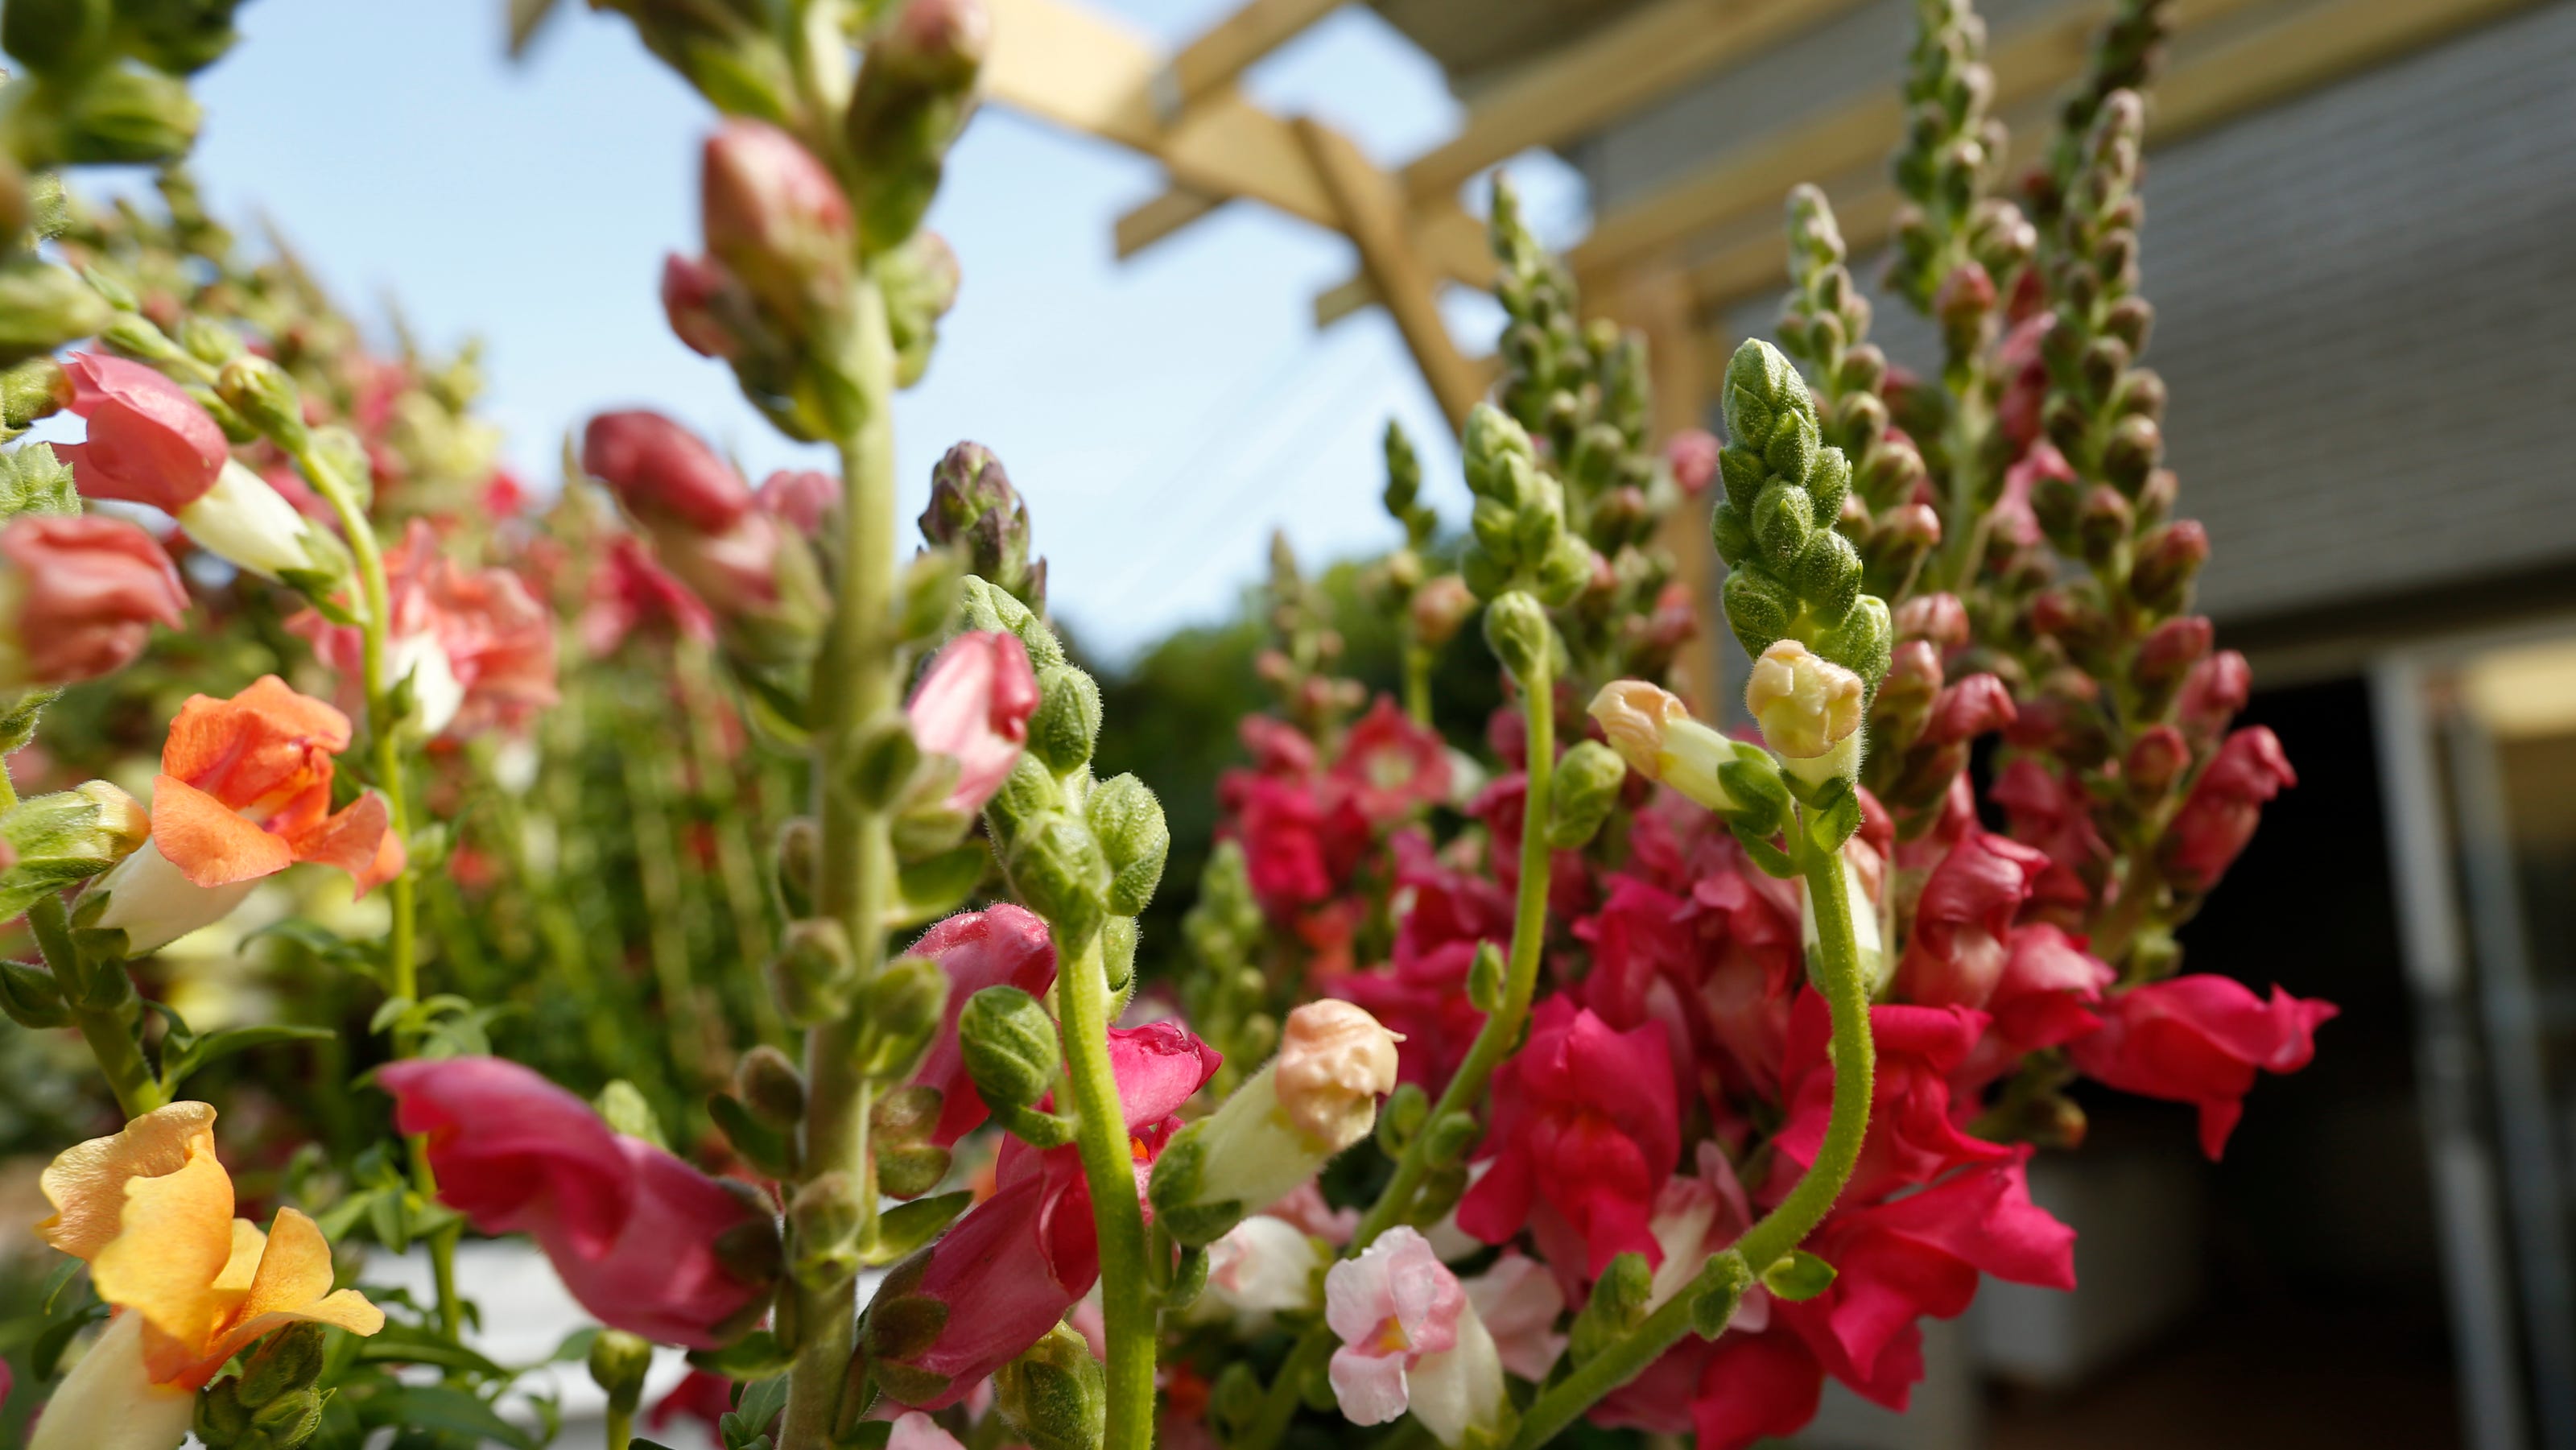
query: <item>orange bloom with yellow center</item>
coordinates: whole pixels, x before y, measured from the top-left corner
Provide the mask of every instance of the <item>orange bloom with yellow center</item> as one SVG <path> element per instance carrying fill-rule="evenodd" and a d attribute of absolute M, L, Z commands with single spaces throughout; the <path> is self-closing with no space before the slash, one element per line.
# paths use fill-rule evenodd
<path fill-rule="evenodd" d="M 349 717 L 330 705 L 300 694 L 272 675 L 264 677 L 229 701 L 193 695 L 171 725 L 152 804 L 153 841 L 195 886 L 216 887 L 270 875 L 298 862 L 319 862 L 348 871 L 363 891 L 396 875 L 404 861 L 401 843 L 389 832 L 386 801 L 371 792 L 335 813 L 330 810 L 335 756 L 349 746 L 352 734 Z"/>
<path fill-rule="evenodd" d="M 316 1322 L 371 1336 L 384 1326 L 384 1314 L 355 1290 L 334 1290 L 330 1248 L 315 1222 L 294 1208 L 280 1208 L 267 1233 L 235 1216 L 234 1184 L 213 1150 L 213 1107 L 181 1101 L 137 1117 L 121 1133 L 68 1148 L 41 1174 L 41 1188 L 57 1211 L 37 1228 L 50 1245 L 87 1261 L 99 1298 L 143 1322 L 140 1343 L 144 1376 L 154 1386 L 193 1392 L 260 1336 L 295 1322 Z"/>

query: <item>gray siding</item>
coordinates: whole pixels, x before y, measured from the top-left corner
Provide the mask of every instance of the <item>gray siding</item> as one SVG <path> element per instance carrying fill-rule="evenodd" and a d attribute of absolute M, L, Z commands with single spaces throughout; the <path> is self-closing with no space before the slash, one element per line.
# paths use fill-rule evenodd
<path fill-rule="evenodd" d="M 2187 512 L 2208 524 L 2215 549 L 2200 603 L 2223 621 L 2290 614 L 2576 562 L 2576 4 L 2562 0 L 2150 155 L 2144 269 L 2160 321 L 2148 358 L 2170 384 L 2169 441 Z M 1585 149 L 1606 207 L 1714 149 L 1685 150 L 1669 117 L 1649 116 Z M 1921 361 L 1930 335 L 1899 303 L 1881 299 L 1878 334 L 1894 356 Z M 1777 303 L 1765 299 L 1723 319 L 1733 333 L 1768 332 Z M 2355 629 L 2385 623 L 2348 613 Z"/>

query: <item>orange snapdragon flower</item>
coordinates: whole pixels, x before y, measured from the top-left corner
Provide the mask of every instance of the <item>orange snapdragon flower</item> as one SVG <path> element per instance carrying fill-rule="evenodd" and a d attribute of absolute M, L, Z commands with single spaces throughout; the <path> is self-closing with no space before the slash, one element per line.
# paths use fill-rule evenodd
<path fill-rule="evenodd" d="M 332 812 L 333 757 L 348 747 L 353 732 L 347 715 L 267 675 L 228 701 L 193 695 L 172 723 L 154 790 L 151 840 L 89 888 L 99 901 L 90 924 L 127 931 L 129 952 L 140 955 L 228 914 L 254 882 L 298 862 L 317 862 L 347 871 L 362 893 L 401 872 L 405 858 L 403 843 L 389 828 L 389 806 L 373 792 Z"/>
<path fill-rule="evenodd" d="M 317 1322 L 372 1336 L 385 1316 L 355 1290 L 334 1290 L 330 1248 L 313 1220 L 293 1208 L 280 1208 L 267 1233 L 234 1215 L 234 1185 L 214 1151 L 212 1106 L 181 1101 L 140 1116 L 119 1133 L 68 1148 L 41 1174 L 40 1187 L 57 1211 L 37 1227 L 49 1244 L 88 1262 L 94 1290 L 117 1311 L 109 1329 L 83 1358 L 43 1412 L 32 1448 L 176 1445 L 186 1430 L 196 1394 L 232 1357 L 266 1334 L 295 1322 Z"/>

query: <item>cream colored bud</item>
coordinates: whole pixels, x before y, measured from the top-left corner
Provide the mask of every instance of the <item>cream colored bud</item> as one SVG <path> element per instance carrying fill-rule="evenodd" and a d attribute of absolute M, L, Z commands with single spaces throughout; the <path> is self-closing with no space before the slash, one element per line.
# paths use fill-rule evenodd
<path fill-rule="evenodd" d="M 1670 787 L 1711 810 L 1732 811 L 1740 805 L 1719 779 L 1718 768 L 1736 758 L 1736 745 L 1714 729 L 1692 717 L 1682 699 L 1648 682 L 1623 678 L 1601 687 L 1588 711 L 1600 723 L 1609 742 L 1636 772 Z"/>
<path fill-rule="evenodd" d="M 1301 1005 L 1287 1016 L 1276 1066 L 1277 1093 L 1281 1108 L 1298 1131 L 1339 1151 L 1367 1134 L 1375 1121 L 1376 1101 L 1396 1086 L 1399 1038 L 1356 1004 L 1336 999 L 1324 999 Z"/>
<path fill-rule="evenodd" d="M 1796 640 L 1782 639 L 1772 644 L 1754 663 L 1746 689 L 1746 702 L 1774 752 L 1787 759 L 1811 759 L 1824 756 L 1859 732 L 1866 686 L 1858 674 L 1817 656 Z"/>

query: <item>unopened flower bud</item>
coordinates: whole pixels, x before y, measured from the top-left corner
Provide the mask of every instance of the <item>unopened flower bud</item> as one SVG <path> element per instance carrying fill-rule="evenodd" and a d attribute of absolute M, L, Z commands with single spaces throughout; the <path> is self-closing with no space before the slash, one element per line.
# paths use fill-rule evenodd
<path fill-rule="evenodd" d="M 1006 1425 L 1033 1450 L 1091 1450 L 1100 1443 L 1105 1427 L 1106 1404 L 1105 1371 L 1080 1332 L 1060 1322 L 1035 1344 L 993 1374 L 994 1407 Z"/>
<path fill-rule="evenodd" d="M 1544 677 L 1551 664 L 1556 645 L 1553 629 L 1539 600 L 1524 590 L 1511 590 L 1495 598 L 1485 611 L 1484 632 L 1489 647 L 1511 676 L 1525 687 Z"/>
<path fill-rule="evenodd" d="M 855 194 L 860 242 L 869 253 L 884 252 L 912 235 L 938 186 L 946 152 L 973 109 L 976 79 L 991 43 L 991 19 L 982 0 L 909 0 L 867 50 L 845 120 L 844 133 L 858 176 Z"/>
<path fill-rule="evenodd" d="M 791 919 L 805 916 L 810 913 L 821 847 L 819 823 L 810 816 L 795 816 L 780 825 L 776 846 L 776 873 L 781 895 Z"/>
<path fill-rule="evenodd" d="M 992 1108 L 1019 1108 L 1034 1105 L 1053 1088 L 1061 1073 L 1061 1050 L 1056 1023 L 1029 992 L 1007 985 L 985 987 L 969 998 L 958 1022 L 961 1055 L 976 1091 Z"/>
<path fill-rule="evenodd" d="M 217 393 L 228 407 L 259 432 L 291 450 L 300 447 L 307 433 L 299 387 L 283 368 L 266 357 L 245 353 L 224 366 L 216 381 Z"/>
<path fill-rule="evenodd" d="M 1615 806 L 1627 772 L 1625 762 L 1614 750 L 1598 741 L 1577 742 L 1558 762 L 1550 783 L 1549 815 L 1547 825 L 1549 844 L 1557 850 L 1577 850 L 1592 839 Z"/>
<path fill-rule="evenodd" d="M 1795 640 L 1781 640 L 1770 646 L 1754 664 L 1747 683 L 1746 702 L 1774 753 L 1819 781 L 1827 774 L 1848 774 L 1858 761 L 1858 736 L 1866 687 L 1859 675 L 1816 654 Z M 1821 766 L 1800 768 L 1793 762 L 1824 761 Z"/>
<path fill-rule="evenodd" d="M 2192 668 L 2186 679 L 2176 706 L 2177 717 L 2187 735 L 2197 742 L 2212 740 L 2244 708 L 2250 698 L 2251 678 L 2249 665 L 2242 654 L 2229 649 L 2207 657 Z"/>
<path fill-rule="evenodd" d="M 961 548 L 966 552 L 968 572 L 1013 595 L 1033 611 L 1044 607 L 1045 563 L 1029 560 L 1030 524 L 1025 502 L 1013 487 L 1000 460 L 981 444 L 962 442 L 952 447 L 932 470 L 931 498 L 918 523 L 925 538 L 934 544 Z"/>
<path fill-rule="evenodd" d="M 793 1253 L 791 1271 L 800 1285 L 819 1290 L 849 1280 L 862 1264 L 860 1190 L 855 1176 L 842 1170 L 819 1174 L 799 1187 L 788 1206 L 787 1221 Z"/>
<path fill-rule="evenodd" d="M 1941 592 L 1914 595 L 1899 606 L 1894 617 L 1896 636 L 1901 640 L 1923 640 L 1944 651 L 1964 647 L 1971 636 L 1966 609 L 1955 594 Z"/>
<path fill-rule="evenodd" d="M 62 100 L 55 118 L 60 128 L 50 139 L 61 160 L 77 164 L 152 164 L 183 157 L 193 145 L 202 120 L 202 110 L 183 82 L 173 76 L 135 66 L 111 64 L 84 74 Z"/>
<path fill-rule="evenodd" d="M 2161 429 L 2154 419 L 2140 415 L 2130 415 L 2121 418 L 2113 428 L 2102 452 L 2102 467 L 2106 478 L 2124 493 L 2134 497 L 2144 486 L 2161 453 Z"/>
<path fill-rule="evenodd" d="M 1171 839 L 1164 813 L 1153 792 L 1132 774 L 1123 774 L 1096 785 L 1085 803 L 1085 817 L 1113 874 L 1106 902 L 1112 917 L 1131 917 L 1143 911 L 1151 900 L 1163 870 Z"/>
<path fill-rule="evenodd" d="M 29 512 L 0 525 L 0 689 L 63 685 L 104 675 L 129 665 L 144 649 L 154 622 L 174 628 L 182 622 L 188 601 L 183 582 L 159 543 L 135 523 L 105 515 L 48 516 Z"/>
<path fill-rule="evenodd" d="M 640 1401 L 653 1356 L 652 1342 L 624 1330 L 604 1329 L 595 1338 L 586 1361 L 593 1382 L 607 1394 L 611 1409 L 630 1416 Z"/>
<path fill-rule="evenodd" d="M 2203 616 L 2184 616 L 2166 620 L 2154 628 L 2141 643 L 2131 665 L 2131 681 L 2142 697 L 2142 707 L 2147 715 L 2162 714 L 2163 703 L 2171 700 L 2193 667 L 2206 657 L 2212 645 L 2213 631 L 2210 621 Z"/>
<path fill-rule="evenodd" d="M 0 366 L 14 365 L 93 335 L 108 324 L 113 314 L 109 304 L 81 277 L 69 269 L 27 254 L 0 263 Z"/>
<path fill-rule="evenodd" d="M 844 927 L 832 918 L 808 917 L 791 922 L 770 970 L 771 984 L 783 1011 L 795 1026 L 812 1026 L 842 1016 L 857 967 Z"/>
<path fill-rule="evenodd" d="M 1889 671 L 1870 706 L 1869 715 L 1872 736 L 1881 750 L 1902 750 L 1923 732 L 1944 682 L 1944 673 L 1938 652 L 1927 640 L 1909 640 L 1895 647 Z"/>
<path fill-rule="evenodd" d="M 687 258 L 675 253 L 666 256 L 660 284 L 660 296 L 670 328 L 682 343 L 701 356 L 729 361 L 740 361 L 745 351 L 743 340 L 729 323 L 728 313 L 736 310 L 727 300 L 739 288 L 728 273 L 711 258 Z"/>
<path fill-rule="evenodd" d="M 1747 339 L 1730 358 L 1725 379 L 1724 421 L 1730 441 L 1739 446 L 1767 452 L 1774 440 L 1776 431 L 1792 417 L 1804 417 L 1812 427 L 1814 412 L 1812 396 L 1794 365 L 1772 345 L 1759 339 Z"/>
<path fill-rule="evenodd" d="M 1458 574 L 1443 574 L 1424 581 L 1413 593 L 1410 605 L 1410 618 L 1415 635 L 1423 644 L 1436 649 L 1452 640 L 1477 606 L 1476 597 Z"/>
<path fill-rule="evenodd" d="M 1283 1028 L 1280 1052 L 1212 1114 L 1175 1137 L 1156 1164 L 1149 1191 L 1159 1220 L 1183 1244 L 1204 1245 L 1228 1232 L 1245 1215 L 1276 1201 L 1309 1179 L 1339 1152 L 1370 1134 L 1380 1098 L 1396 1086 L 1398 1038 L 1357 1005 L 1328 997 L 1292 1010 Z"/>
<path fill-rule="evenodd" d="M 2083 559 L 2097 567 L 2105 567 L 2131 530 L 2133 515 L 2128 500 L 2111 488 L 2098 485 L 2084 493 L 2081 509 L 2075 521 L 2075 529 Z"/>
<path fill-rule="evenodd" d="M 1029 721 L 1027 749 L 1059 775 L 1066 775 L 1090 761 L 1100 725 L 1102 708 L 1097 683 L 1087 672 L 1069 665 L 1055 665 L 1038 672 L 1039 704 Z"/>
<path fill-rule="evenodd" d="M 954 249 L 936 231 L 916 230 L 905 242 L 878 257 L 874 273 L 887 307 L 889 333 L 897 352 L 896 386 L 909 389 L 926 373 L 936 341 L 939 321 L 952 309 L 961 283 L 961 271 Z"/>
<path fill-rule="evenodd" d="M 74 1021 L 61 984 L 46 967 L 0 959 L 0 1013 L 22 1027 L 34 1030 L 47 1030 L 70 1026 Z"/>
<path fill-rule="evenodd" d="M 50 357 L 40 355 L 0 372 L 0 426 L 20 430 L 71 405 L 75 391 L 62 366 Z"/>
<path fill-rule="evenodd" d="M 1878 520 L 1878 527 L 1869 542 L 1867 555 L 1873 578 L 1884 578 L 1892 584 L 1908 577 L 1916 564 L 1940 544 L 1941 526 L 1938 514 L 1930 506 L 1917 503 L 1892 508 Z"/>
<path fill-rule="evenodd" d="M 2164 526 L 2139 541 L 2130 574 L 2130 592 L 2142 607 L 2159 614 L 2180 610 L 2189 597 L 2191 586 L 2210 552 L 2206 530 L 2197 520 L 2183 520 Z"/>
<path fill-rule="evenodd" d="M 872 1078 L 905 1079 L 913 1074 L 942 1024 L 949 982 L 946 972 L 932 958 L 907 955 L 886 964 L 867 985 L 864 1029 L 860 1044 L 859 1071 Z"/>
<path fill-rule="evenodd" d="M 702 225 L 707 249 L 784 323 L 794 327 L 813 309 L 836 307 L 846 292 L 855 263 L 851 250 L 852 224 L 848 205 L 831 173 L 791 134 L 763 122 L 738 118 L 726 122 L 706 142 L 701 160 Z"/>
<path fill-rule="evenodd" d="M 1676 484 L 1688 498 L 1698 498 L 1717 477 L 1720 446 L 1715 436 L 1703 429 L 1684 429 L 1671 437 L 1665 445 L 1664 458 Z"/>
<path fill-rule="evenodd" d="M 735 1067 L 735 1091 L 756 1117 L 773 1128 L 790 1128 L 804 1117 L 806 1103 L 806 1086 L 802 1074 L 779 1048 L 762 1043 L 747 1051 Z"/>
<path fill-rule="evenodd" d="M 2132 744 L 2123 764 L 2123 777 L 2134 800 L 2153 801 L 2168 792 L 2190 764 L 2190 749 L 2180 731 L 2170 725 L 2158 724 L 2141 733 Z"/>

